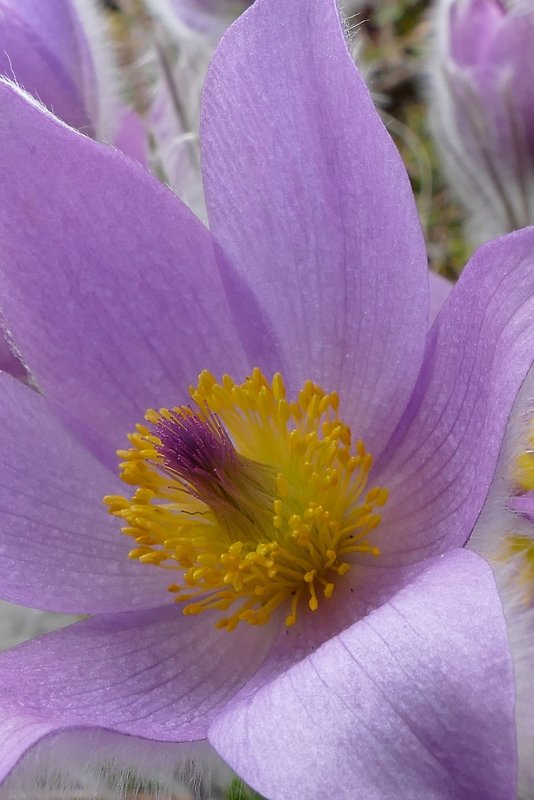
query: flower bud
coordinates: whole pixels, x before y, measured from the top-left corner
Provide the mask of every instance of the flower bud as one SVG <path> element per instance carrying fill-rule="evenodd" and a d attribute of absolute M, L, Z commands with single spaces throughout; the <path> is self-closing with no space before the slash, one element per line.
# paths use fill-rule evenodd
<path fill-rule="evenodd" d="M 475 243 L 534 223 L 534 47 L 534 6 L 522 2 L 508 3 L 503 0 L 441 0 L 437 6 L 432 71 L 431 122 L 446 175 L 469 216 L 469 236 Z"/>

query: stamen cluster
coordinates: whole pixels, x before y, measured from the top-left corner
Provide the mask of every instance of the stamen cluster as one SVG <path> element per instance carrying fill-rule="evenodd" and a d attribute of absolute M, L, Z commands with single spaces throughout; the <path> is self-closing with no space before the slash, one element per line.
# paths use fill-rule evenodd
<path fill-rule="evenodd" d="M 350 557 L 357 553 L 379 554 L 379 549 L 368 541 L 368 535 L 379 524 L 380 516 L 376 509 L 387 501 L 387 490 L 378 487 L 365 491 L 372 458 L 361 441 L 352 442 L 351 431 L 338 417 L 338 394 L 328 394 L 311 381 L 306 382 L 296 401 L 288 401 L 282 377 L 277 373 L 270 383 L 258 368 L 240 385 L 225 375 L 220 383 L 207 370 L 200 375 L 198 385 L 191 389 L 192 405 L 146 412 L 146 422 L 130 435 L 131 449 L 119 452 L 123 481 L 137 487 L 133 498 L 106 497 L 110 512 L 125 520 L 123 531 L 137 542 L 129 557 L 180 572 L 181 578 L 169 587 L 189 615 L 211 610 L 231 613 L 220 616 L 216 626 L 232 630 L 242 621 L 263 625 L 280 606 L 286 606 L 286 626 L 296 623 L 298 606 L 305 599 L 311 612 L 318 609 L 320 597 L 331 598 L 336 580 L 350 569 Z"/>

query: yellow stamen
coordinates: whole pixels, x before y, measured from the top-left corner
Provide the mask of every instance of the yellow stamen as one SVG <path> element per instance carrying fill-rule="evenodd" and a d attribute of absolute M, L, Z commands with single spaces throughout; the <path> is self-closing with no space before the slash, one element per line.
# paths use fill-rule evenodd
<path fill-rule="evenodd" d="M 516 472 L 515 477 L 517 486 L 520 490 L 525 492 L 534 490 L 534 420 L 530 424 L 530 429 L 527 438 L 527 448 L 518 458 L 516 464 Z"/>
<path fill-rule="evenodd" d="M 504 541 L 504 545 L 498 555 L 498 559 L 507 563 L 513 563 L 515 567 L 515 573 L 517 581 L 523 589 L 523 593 L 522 598 L 525 605 L 530 606 L 534 598 L 534 538 L 520 534 L 512 534 L 505 537 Z"/>
<path fill-rule="evenodd" d="M 387 502 L 388 490 L 378 486 L 365 490 L 373 459 L 360 440 L 353 443 L 350 428 L 338 417 L 339 399 L 336 393 L 328 394 L 310 380 L 305 383 L 296 401 L 288 401 L 282 375 L 276 374 L 270 383 L 258 368 L 240 385 L 225 375 L 220 383 L 210 372 L 204 371 L 190 393 L 194 405 L 146 411 L 147 425 L 139 425 L 129 437 L 131 449 L 119 451 L 122 480 L 136 488 L 132 498 L 113 496 L 104 498 L 110 512 L 124 520 L 123 532 L 137 543 L 129 558 L 180 572 L 182 577 L 168 587 L 187 614 L 199 614 L 209 610 L 231 613 L 218 619 L 217 626 L 232 631 L 240 622 L 264 625 L 281 606 L 287 606 L 286 626 L 295 625 L 300 604 L 314 612 L 332 596 L 337 581 L 350 569 L 350 559 L 357 554 L 379 555 L 379 548 L 367 538 L 380 522 L 379 508 Z"/>

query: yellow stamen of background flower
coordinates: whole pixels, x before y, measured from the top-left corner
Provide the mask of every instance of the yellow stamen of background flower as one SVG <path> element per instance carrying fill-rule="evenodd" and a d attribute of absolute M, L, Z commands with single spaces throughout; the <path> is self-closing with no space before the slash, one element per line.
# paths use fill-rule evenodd
<path fill-rule="evenodd" d="M 129 557 L 181 573 L 169 587 L 186 614 L 199 614 L 208 610 L 230 613 L 220 617 L 216 626 L 232 630 L 243 620 L 251 624 L 265 624 L 279 607 L 286 608 L 286 626 L 294 625 L 303 602 L 313 611 L 333 595 L 336 582 L 350 569 L 351 558 L 356 554 L 380 555 L 378 548 L 367 538 L 380 522 L 378 510 L 387 500 L 387 489 L 366 487 L 373 459 L 361 441 L 353 442 L 350 429 L 338 416 L 339 398 L 307 380 L 295 401 L 288 400 L 281 375 L 276 374 L 270 383 L 258 368 L 240 385 L 225 375 L 220 383 L 207 370 L 200 374 L 198 385 L 190 390 L 193 405 L 147 411 L 146 422 L 130 435 L 131 449 L 119 452 L 123 481 L 137 488 L 132 498 L 114 496 L 105 498 L 110 512 L 125 521 L 123 531 L 137 542 Z"/>
<path fill-rule="evenodd" d="M 501 551 L 500 560 L 507 563 L 514 563 L 516 572 L 515 573 L 517 582 L 523 590 L 522 594 L 522 598 L 525 605 L 530 606 L 534 598 L 534 538 L 521 534 L 512 534 L 505 537 L 504 541 L 504 545 Z"/>
<path fill-rule="evenodd" d="M 534 424 L 531 424 L 528 439 L 528 446 L 526 450 L 517 457 L 515 478 L 518 486 L 522 491 L 530 491 L 534 490 Z"/>
<path fill-rule="evenodd" d="M 523 590 L 522 596 L 525 604 L 530 605 L 534 597 L 534 536 L 515 533 L 505 536 L 497 557 L 500 561 L 513 564 L 515 571 L 515 580 Z M 519 496 L 525 492 L 534 491 L 534 422 L 530 422 L 527 438 L 527 448 L 517 457 L 514 477 Z"/>

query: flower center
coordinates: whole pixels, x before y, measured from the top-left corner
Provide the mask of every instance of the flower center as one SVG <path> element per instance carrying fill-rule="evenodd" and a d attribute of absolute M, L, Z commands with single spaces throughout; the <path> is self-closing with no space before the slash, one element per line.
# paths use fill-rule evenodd
<path fill-rule="evenodd" d="M 281 605 L 286 609 L 286 626 L 294 625 L 301 602 L 316 612 L 320 598 L 330 599 L 337 579 L 350 569 L 350 557 L 358 552 L 379 555 L 379 550 L 367 538 L 381 519 L 377 509 L 387 501 L 387 489 L 365 487 L 373 459 L 361 441 L 353 442 L 350 429 L 338 416 L 338 396 L 307 380 L 295 401 L 287 401 L 283 378 L 277 373 L 271 382 L 257 369 L 240 385 L 225 375 L 220 383 L 207 371 L 201 373 L 197 387 L 190 388 L 192 404 L 145 413 L 146 425 L 138 425 L 130 437 L 131 449 L 119 452 L 123 481 L 138 487 L 131 499 L 114 495 L 104 498 L 110 512 L 126 521 L 123 532 L 134 539 L 136 544 L 129 557 L 181 573 L 179 581 L 168 586 L 187 615 L 212 610 L 223 612 L 216 626 L 232 630 L 240 621 L 263 625 Z"/>

